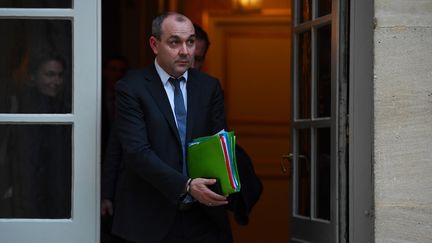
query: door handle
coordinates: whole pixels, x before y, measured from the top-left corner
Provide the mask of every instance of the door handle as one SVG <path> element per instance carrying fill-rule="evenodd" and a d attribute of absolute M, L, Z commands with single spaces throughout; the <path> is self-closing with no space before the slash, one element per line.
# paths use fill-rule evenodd
<path fill-rule="evenodd" d="M 280 167 L 281 165 L 281 170 L 283 174 L 287 173 L 288 170 L 286 166 L 285 165 L 285 161 L 287 161 L 291 162 L 293 157 L 293 154 L 291 153 L 287 154 L 285 154 L 281 156 Z"/>

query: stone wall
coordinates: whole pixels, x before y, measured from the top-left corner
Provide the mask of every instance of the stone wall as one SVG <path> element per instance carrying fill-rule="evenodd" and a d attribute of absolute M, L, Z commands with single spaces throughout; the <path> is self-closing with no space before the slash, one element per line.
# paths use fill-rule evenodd
<path fill-rule="evenodd" d="M 375 0 L 375 8 L 376 26 L 374 38 L 375 47 L 374 80 L 374 120 L 375 148 L 374 154 L 375 186 L 375 242 L 432 242 L 432 0 Z"/>

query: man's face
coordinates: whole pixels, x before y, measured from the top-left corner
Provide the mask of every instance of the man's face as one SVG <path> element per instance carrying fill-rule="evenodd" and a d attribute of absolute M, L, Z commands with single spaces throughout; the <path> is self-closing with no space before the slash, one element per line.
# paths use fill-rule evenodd
<path fill-rule="evenodd" d="M 177 78 L 186 72 L 187 69 L 190 68 L 193 62 L 195 47 L 195 33 L 193 25 L 189 20 L 181 22 L 175 21 L 176 15 L 170 15 L 162 22 L 162 31 L 160 40 L 152 36 L 150 39 L 150 45 L 153 51 L 157 55 L 156 59 L 159 65 L 170 75 Z"/>
<path fill-rule="evenodd" d="M 64 67 L 60 62 L 55 60 L 50 61 L 46 62 L 40 66 L 36 73 L 34 78 L 37 89 L 43 94 L 52 97 L 56 96 L 62 91 L 64 82 L 63 75 Z"/>
<path fill-rule="evenodd" d="M 118 59 L 113 59 L 106 64 L 106 66 L 103 71 L 104 79 L 107 82 L 116 82 L 122 78 L 126 73 L 128 66 L 126 62 L 122 60 Z"/>
<path fill-rule="evenodd" d="M 206 51 L 206 45 L 205 41 L 200 39 L 196 39 L 195 44 L 196 45 L 194 55 L 194 61 L 192 67 L 197 69 L 199 70 L 201 69 L 205 59 Z"/>

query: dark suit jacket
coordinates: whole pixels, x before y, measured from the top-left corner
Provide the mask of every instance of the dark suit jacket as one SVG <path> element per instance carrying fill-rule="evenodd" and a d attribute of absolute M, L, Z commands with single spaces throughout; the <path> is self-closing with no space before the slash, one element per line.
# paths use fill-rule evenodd
<path fill-rule="evenodd" d="M 123 160 L 125 167 L 119 179 L 115 203 L 115 212 L 113 226 L 113 232 L 129 240 L 140 242 L 158 242 L 166 235 L 172 224 L 177 211 L 179 196 L 184 192 L 184 188 L 188 178 L 181 173 L 182 167 L 182 149 L 173 113 L 163 86 L 154 65 L 143 70 L 130 72 L 117 84 L 116 89 L 118 133 L 124 155 Z M 222 129 L 226 129 L 223 94 L 218 80 L 196 70 L 190 68 L 187 84 L 187 121 L 186 142 L 198 137 L 212 135 Z M 205 207 L 211 220 L 215 220 L 223 231 L 230 235 L 229 223 L 224 207 Z"/>
<path fill-rule="evenodd" d="M 121 146 L 120 141 L 117 134 L 117 124 L 115 121 L 112 128 L 110 131 L 104 158 L 102 162 L 101 170 L 102 174 L 101 179 L 101 199 L 108 199 L 114 202 L 115 193 L 117 185 L 118 178 L 121 174 L 124 168 L 124 163 L 122 163 L 123 154 Z"/>

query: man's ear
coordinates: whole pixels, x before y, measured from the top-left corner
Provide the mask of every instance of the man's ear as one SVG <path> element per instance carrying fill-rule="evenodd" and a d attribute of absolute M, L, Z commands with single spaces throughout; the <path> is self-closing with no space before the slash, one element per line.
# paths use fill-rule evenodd
<path fill-rule="evenodd" d="M 158 47 L 159 41 L 156 37 L 152 36 L 151 36 L 149 40 L 149 42 L 150 46 L 156 56 L 158 53 Z"/>

